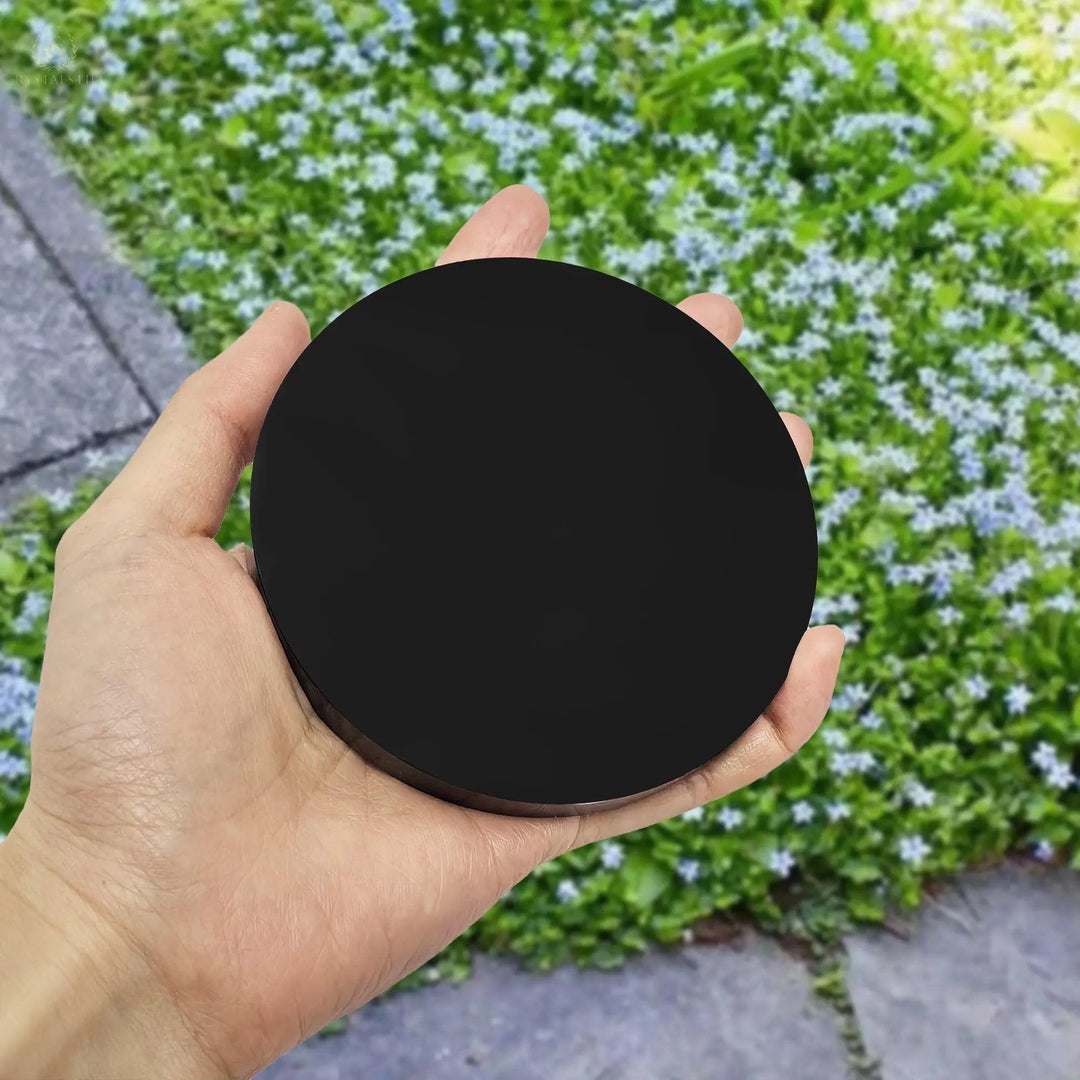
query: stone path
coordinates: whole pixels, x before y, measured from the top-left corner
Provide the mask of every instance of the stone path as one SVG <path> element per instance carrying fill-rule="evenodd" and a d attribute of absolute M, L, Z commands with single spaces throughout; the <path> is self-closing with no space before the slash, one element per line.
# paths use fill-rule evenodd
<path fill-rule="evenodd" d="M 833 1011 L 813 993 L 805 969 L 770 941 L 754 936 L 742 946 L 698 946 L 653 952 L 615 972 L 563 968 L 546 975 L 529 975 L 512 962 L 481 959 L 467 981 L 389 996 L 353 1015 L 346 1034 L 311 1040 L 261 1074 L 261 1080 L 607 1080 L 840 1080 L 847 1075 L 847 1055 Z"/>
<path fill-rule="evenodd" d="M 699 946 L 652 953 L 613 973 L 561 969 L 549 975 L 526 974 L 510 962 L 481 959 L 470 981 L 389 996 L 351 1016 L 345 1034 L 312 1039 L 261 1074 L 261 1080 L 742 1080 L 840 1080 L 851 1075 L 837 1015 L 813 996 L 805 967 L 769 942 L 753 935 L 743 946 Z M 928 902 L 911 923 L 908 941 L 881 930 L 861 933 L 847 941 L 849 977 L 858 1026 L 883 1080 L 1076 1080 L 1080 1075 L 1080 879 L 1074 873 L 1013 866 L 969 875 Z"/>
<path fill-rule="evenodd" d="M 190 367 L 181 333 L 156 305 L 146 288 L 113 257 L 108 235 L 98 215 L 88 209 L 77 187 L 52 157 L 35 124 L 21 114 L 9 96 L 0 91 L 0 516 L 26 491 L 50 491 L 68 486 L 93 464 L 108 456 L 126 457 Z"/>
<path fill-rule="evenodd" d="M 1080 1076 L 1080 877 L 1067 871 L 1022 873 L 1014 868 L 964 876 L 961 887 L 947 889 L 924 906 L 909 942 L 885 933 L 857 935 L 847 943 L 851 992 L 867 1050 L 884 1061 L 884 1080 L 1077 1080 Z"/>
<path fill-rule="evenodd" d="M 526 974 L 510 962 L 481 959 L 472 978 L 459 986 L 442 986 L 385 997 L 351 1016 L 345 1034 L 312 1039 L 260 1074 L 260 1080 L 842 1080 L 851 1076 L 836 1014 L 814 997 L 803 965 L 758 936 L 741 946 L 699 946 L 652 953 L 613 973 L 560 969 L 549 975 Z M 1076 1080 L 1080 1075 L 1080 877 L 1070 872 L 1014 865 L 969 875 L 928 902 L 911 922 L 908 941 L 884 931 L 862 932 L 847 941 L 849 980 L 860 1030 L 882 1080 Z"/>
<path fill-rule="evenodd" d="M 467 983 L 392 995 L 354 1014 L 344 1035 L 312 1040 L 261 1074 L 267 1080 L 796 1080 L 844 1080 L 850 1073 L 838 1015 L 813 995 L 805 966 L 769 941 L 751 934 L 740 946 L 699 946 L 651 953 L 612 973 L 563 969 L 548 975 L 528 975 L 510 962 L 481 959 Z M 106 231 L 50 156 L 35 127 L 0 92 L 0 514 L 24 490 L 50 491 L 71 484 L 101 453 L 126 456 L 188 369 L 182 336 L 144 288 L 111 255 Z M 857 1024 L 883 1080 L 1076 1080 L 1080 1075 L 1080 874 L 1016 865 L 968 876 L 927 903 L 911 924 L 908 941 L 878 930 L 860 933 L 846 943 Z"/>

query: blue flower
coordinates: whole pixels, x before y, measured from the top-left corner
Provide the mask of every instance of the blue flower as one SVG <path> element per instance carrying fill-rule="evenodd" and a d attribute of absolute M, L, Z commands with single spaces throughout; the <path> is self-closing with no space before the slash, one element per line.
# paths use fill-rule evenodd
<path fill-rule="evenodd" d="M 621 844 L 610 841 L 602 844 L 600 850 L 600 859 L 601 863 L 606 869 L 613 870 L 617 869 L 622 865 L 625 860 L 625 852 Z"/>
<path fill-rule="evenodd" d="M 1016 683 L 1008 689 L 1005 695 L 1005 704 L 1010 714 L 1017 715 L 1025 713 L 1034 696 L 1031 692 L 1023 683 Z"/>
<path fill-rule="evenodd" d="M 683 858 L 678 861 L 676 865 L 676 873 L 681 880 L 687 884 L 692 884 L 699 878 L 701 871 L 701 866 L 699 862 L 693 859 Z"/>
<path fill-rule="evenodd" d="M 788 849 L 778 848 L 769 853 L 767 860 L 767 865 L 776 875 L 782 878 L 787 878 L 798 863 L 794 856 Z"/>
<path fill-rule="evenodd" d="M 26 777 L 29 772 L 29 765 L 25 758 L 17 755 L 8 750 L 0 748 L 0 780 L 10 782 L 20 780 Z"/>
<path fill-rule="evenodd" d="M 561 903 L 569 903 L 576 899 L 580 894 L 580 890 L 577 884 L 572 880 L 568 878 L 560 881 L 556 889 L 556 896 Z"/>
<path fill-rule="evenodd" d="M 906 835 L 900 838 L 898 849 L 901 860 L 907 864 L 916 867 L 922 864 L 932 850 L 924 838 L 918 835 Z"/>
<path fill-rule="evenodd" d="M 1054 845 L 1045 839 L 1040 839 L 1035 844 L 1033 848 L 1033 856 L 1040 861 L 1046 862 L 1052 859 L 1055 853 Z"/>

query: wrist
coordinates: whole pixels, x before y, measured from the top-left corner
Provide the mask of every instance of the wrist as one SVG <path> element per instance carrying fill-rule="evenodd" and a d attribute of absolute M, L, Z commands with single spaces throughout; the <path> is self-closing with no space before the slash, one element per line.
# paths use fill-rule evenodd
<path fill-rule="evenodd" d="M 215 1080 L 226 1073 L 205 1053 L 180 1007 L 156 974 L 152 963 L 124 926 L 122 913 L 94 903 L 86 893 L 76 889 L 42 857 L 20 824 L 0 846 L 0 1075 L 13 1080 L 24 1077 L 80 1077 L 139 1078 L 151 1075 L 162 1080 Z"/>

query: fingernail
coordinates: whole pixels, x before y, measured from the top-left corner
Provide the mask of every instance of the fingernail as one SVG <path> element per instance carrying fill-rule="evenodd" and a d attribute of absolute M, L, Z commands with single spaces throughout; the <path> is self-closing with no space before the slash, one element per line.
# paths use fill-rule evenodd
<path fill-rule="evenodd" d="M 258 317 L 257 322 L 268 315 L 280 305 L 281 301 L 276 299 L 267 305 Z"/>

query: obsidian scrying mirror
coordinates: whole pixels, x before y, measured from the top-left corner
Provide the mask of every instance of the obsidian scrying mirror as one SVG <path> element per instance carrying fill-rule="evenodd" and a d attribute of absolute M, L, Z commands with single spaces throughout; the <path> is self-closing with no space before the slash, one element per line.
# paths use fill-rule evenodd
<path fill-rule="evenodd" d="M 813 505 L 793 442 L 763 389 L 724 345 L 680 310 L 629 283 L 573 265 L 533 259 L 484 259 L 433 268 L 386 286 L 345 311 L 315 338 L 286 377 L 269 410 L 257 447 L 250 491 L 252 538 L 260 587 L 295 674 L 325 723 L 366 758 L 422 791 L 473 807 L 510 813 L 558 814 L 631 799 L 676 780 L 724 750 L 753 722 L 778 691 L 809 619 L 816 581 L 817 549 Z M 315 541 L 333 529 L 333 548 Z"/>

